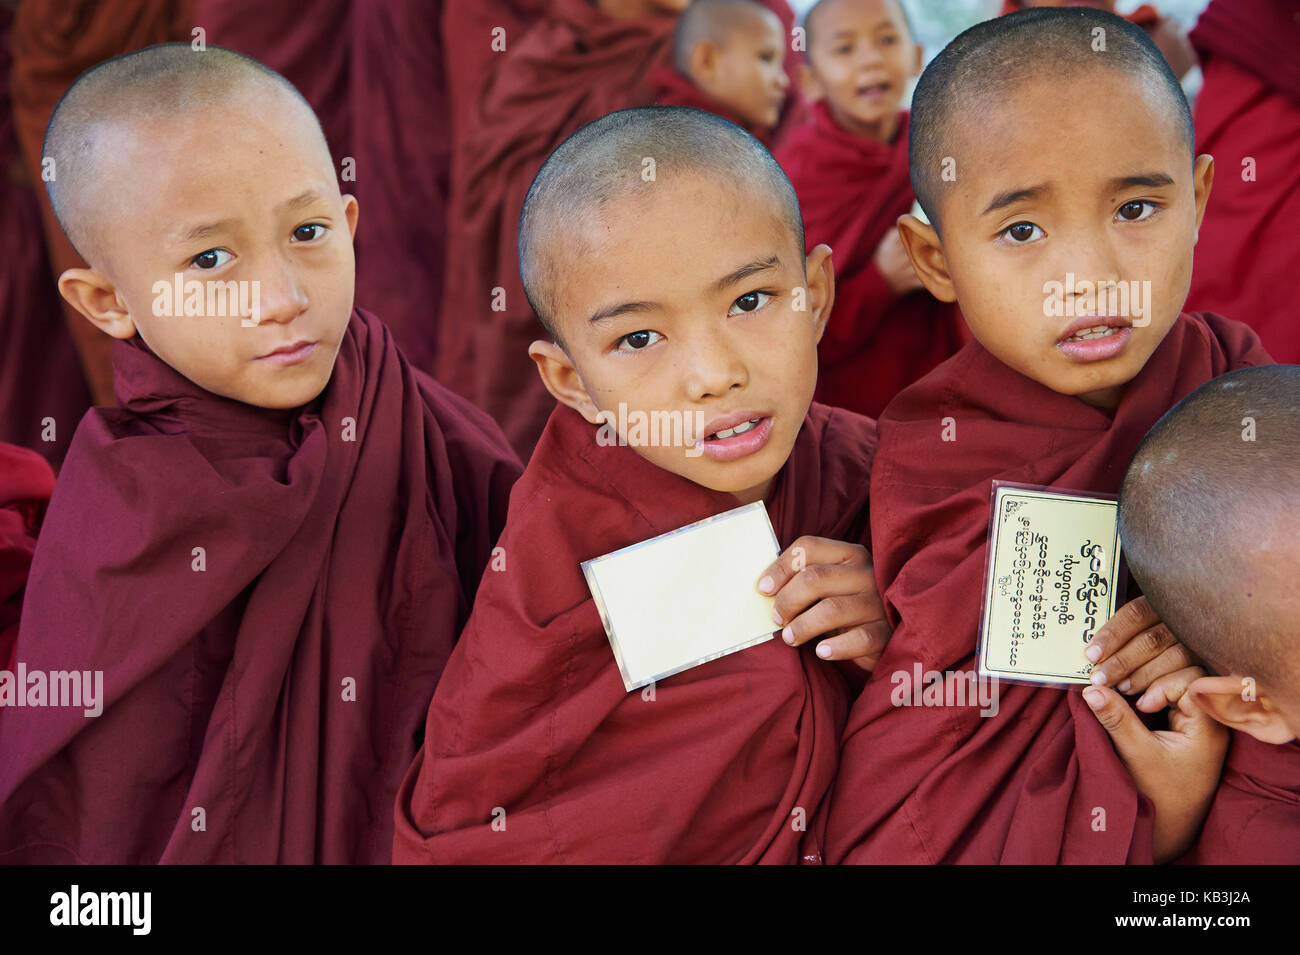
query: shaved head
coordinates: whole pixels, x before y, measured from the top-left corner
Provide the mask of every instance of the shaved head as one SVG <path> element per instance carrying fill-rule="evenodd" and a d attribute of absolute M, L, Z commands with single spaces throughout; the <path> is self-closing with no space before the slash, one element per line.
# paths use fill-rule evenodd
<path fill-rule="evenodd" d="M 692 0 L 689 6 L 680 14 L 674 35 L 674 62 L 678 71 L 684 75 L 690 75 L 690 56 L 695 47 L 702 42 L 710 42 L 721 48 L 733 32 L 746 23 L 776 17 L 768 8 L 753 0 Z"/>
<path fill-rule="evenodd" d="M 1179 639 L 1221 675 L 1255 676 L 1276 685 L 1294 680 L 1299 661 L 1296 578 L 1300 564 L 1300 365 L 1278 365 L 1241 369 L 1212 380 L 1187 396 L 1154 426 L 1137 449 L 1122 485 L 1119 514 L 1122 545 L 1131 571 L 1152 606 Z"/>
<path fill-rule="evenodd" d="M 942 179 L 945 157 L 956 157 L 957 183 L 961 183 L 961 144 L 979 133 L 981 115 L 1008 95 L 1033 83 L 1078 77 L 1103 68 L 1126 74 L 1158 93 L 1187 147 L 1190 164 L 1194 156 L 1194 133 L 1191 113 L 1185 96 L 1162 53 L 1143 29 L 1111 13 L 1095 9 L 1073 7 L 1027 9 L 981 22 L 959 35 L 925 68 L 913 95 L 909 136 L 910 173 L 914 191 L 929 220 L 938 227 L 943 189 L 953 184 Z M 1025 123 L 1057 122 L 1069 117 L 1025 116 Z M 1099 145 L 1111 133 L 1098 132 Z"/>
<path fill-rule="evenodd" d="M 54 176 L 46 185 L 57 220 L 79 253 L 94 266 L 107 243 L 106 201 L 115 191 L 110 163 L 114 142 L 143 126 L 227 103 L 241 96 L 261 102 L 276 96 L 291 105 L 307 135 L 313 138 L 328 162 L 328 148 L 315 113 L 294 86 L 281 75 L 247 56 L 213 45 L 197 51 L 187 43 L 167 43 L 119 56 L 92 67 L 78 78 L 58 102 L 46 130 L 42 156 L 54 160 Z M 151 170 L 142 168 L 129 173 L 148 178 Z"/>
<path fill-rule="evenodd" d="M 802 25 L 804 32 L 804 60 L 810 59 L 813 46 L 812 39 L 815 26 L 821 26 L 818 22 L 822 15 L 832 7 L 844 3 L 851 3 L 855 0 L 818 0 L 805 14 L 802 21 Z M 909 37 L 914 40 L 915 36 L 905 4 L 898 0 L 886 0 L 893 3 L 900 15 Z"/>
<path fill-rule="evenodd" d="M 731 122 L 709 112 L 688 107 L 654 106 L 615 111 L 578 129 L 552 152 L 531 183 L 519 218 L 518 249 L 523 286 L 530 305 L 550 335 L 559 342 L 555 320 L 555 283 L 561 267 L 581 269 L 581 262 L 561 262 L 563 241 L 614 202 L 625 198 L 648 202 L 656 198 L 656 182 L 672 182 L 695 176 L 709 177 L 743 195 L 745 201 L 765 201 L 788 228 L 802 258 L 805 251 L 803 225 L 796 195 L 781 167 L 757 139 Z"/>

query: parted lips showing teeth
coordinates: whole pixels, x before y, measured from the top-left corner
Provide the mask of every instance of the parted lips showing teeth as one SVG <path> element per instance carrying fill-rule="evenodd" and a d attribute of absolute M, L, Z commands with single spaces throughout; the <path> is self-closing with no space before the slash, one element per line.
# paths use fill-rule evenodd
<path fill-rule="evenodd" d="M 1123 326 L 1114 326 L 1100 325 L 1082 329 L 1063 340 L 1066 341 L 1078 341 L 1089 340 L 1108 336 L 1122 330 Z"/>
<path fill-rule="evenodd" d="M 723 440 L 748 431 L 759 424 L 763 420 L 760 418 L 743 422 L 731 428 L 722 430 L 710 435 L 706 436 L 705 441 L 716 440 Z"/>

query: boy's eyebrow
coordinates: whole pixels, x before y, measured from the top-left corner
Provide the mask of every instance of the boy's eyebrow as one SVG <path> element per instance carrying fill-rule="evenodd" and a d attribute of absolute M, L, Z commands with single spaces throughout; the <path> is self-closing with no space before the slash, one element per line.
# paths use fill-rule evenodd
<path fill-rule="evenodd" d="M 627 302 L 604 307 L 599 309 L 589 317 L 589 324 L 593 324 L 613 318 L 626 313 L 650 311 L 656 307 L 653 303 L 637 301 L 639 302 Z"/>
<path fill-rule="evenodd" d="M 979 215 L 985 215 L 1024 199 L 1036 199 L 1051 193 L 1052 187 L 1045 183 L 1034 186 L 1023 188 L 1007 190 L 996 195 L 993 199 Z"/>
<path fill-rule="evenodd" d="M 1117 191 L 1137 186 L 1156 188 L 1175 184 L 1171 176 L 1161 172 L 1150 172 L 1129 176 L 1113 178 L 1107 185 L 1111 191 Z"/>
<path fill-rule="evenodd" d="M 753 274 L 775 268 L 779 268 L 780 262 L 778 255 L 772 255 L 765 258 L 756 259 L 744 265 L 716 281 L 711 288 L 712 292 L 721 292 Z"/>
<path fill-rule="evenodd" d="M 214 222 L 198 224 L 178 236 L 178 240 L 183 243 L 203 238 L 227 228 L 235 224 L 237 220 L 232 217 Z M 311 204 L 321 199 L 321 193 L 314 189 L 309 189 L 279 204 L 276 208 L 277 212 L 300 208 Z"/>

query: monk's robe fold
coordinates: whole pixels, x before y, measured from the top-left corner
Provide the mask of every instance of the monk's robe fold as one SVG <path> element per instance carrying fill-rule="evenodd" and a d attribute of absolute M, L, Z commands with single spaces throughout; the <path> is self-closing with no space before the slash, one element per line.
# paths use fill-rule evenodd
<path fill-rule="evenodd" d="M 1155 6 L 1148 4 L 1143 4 L 1127 14 L 1116 14 L 1149 31 L 1160 21 L 1161 15 Z M 1018 10 L 1025 9 L 1025 4 L 1019 0 L 1004 0 L 999 15 L 1005 15 Z"/>
<path fill-rule="evenodd" d="M 1230 4 L 1211 2 L 1189 37 L 1202 61 L 1203 83 L 1195 104 L 1196 152 L 1215 156 L 1216 175 L 1195 250 L 1195 264 L 1187 308 L 1217 312 L 1251 325 L 1278 362 L 1300 363 L 1300 323 L 1296 319 L 1291 291 L 1300 256 L 1300 238 L 1294 225 L 1300 218 L 1300 56 L 1300 20 L 1294 15 L 1296 6 L 1260 0 L 1235 0 Z"/>
<path fill-rule="evenodd" d="M 577 128 L 617 109 L 652 104 L 651 71 L 670 57 L 675 16 L 620 20 L 608 17 L 584 0 L 553 0 L 545 16 L 508 44 L 478 88 L 467 91 L 473 101 L 459 107 L 471 119 L 455 131 L 442 315 L 456 317 L 441 324 L 436 366 L 438 379 L 491 413 L 523 457 L 531 451 L 554 405 L 527 353 L 529 344 L 544 334 L 524 296 L 516 246 L 519 214 L 530 183 L 551 151 Z M 471 40 L 488 46 L 490 36 Z"/>
<path fill-rule="evenodd" d="M 804 218 L 807 249 L 825 242 L 833 249 L 837 295 L 819 350 L 817 400 L 876 418 L 898 391 L 920 378 L 959 349 L 961 319 L 955 305 L 940 302 L 923 289 L 896 296 L 872 260 L 881 241 L 915 202 L 908 166 L 908 113 L 900 113 L 899 129 L 892 143 L 879 143 L 843 130 L 834 120 L 825 101 L 814 104 L 812 121 L 792 131 L 775 155 L 794 186 Z"/>
<path fill-rule="evenodd" d="M 895 672 L 972 671 L 980 616 L 993 479 L 1095 493 L 1116 493 L 1133 452 L 1150 427 L 1177 401 L 1207 380 L 1238 367 L 1272 363 L 1250 328 L 1218 317 L 1183 314 L 1128 388 L 1113 416 L 1076 398 L 1059 394 L 1013 371 L 972 340 L 963 350 L 896 398 L 880 421 L 880 444 L 871 487 L 875 573 L 894 634 L 851 714 L 829 812 L 827 861 L 903 863 L 1139 863 L 1152 861 L 1151 806 L 1139 793 L 1078 688 L 1066 690 L 999 683 L 997 715 L 981 717 L 981 706 L 894 706 Z M 955 440 L 944 440 L 946 417 L 955 419 Z"/>
<path fill-rule="evenodd" d="M 38 533 L 55 483 L 54 475 L 48 463 L 37 452 L 0 442 L 0 669 L 12 671 L 13 657 L 24 593 Z"/>
<path fill-rule="evenodd" d="M 40 204 L 35 190 L 43 188 L 39 181 L 34 186 L 24 166 L 13 122 L 10 91 L 10 49 L 12 12 L 0 5 L 0 245 L 0 387 L 0 441 L 36 449 L 56 465 L 61 462 L 77 422 L 90 404 L 90 395 L 61 309 L 61 301 L 43 243 Z M 53 435 L 47 430 L 48 419 L 54 419 Z"/>
<path fill-rule="evenodd" d="M 14 708 L 0 722 L 0 862 L 383 863 L 391 858 L 393 794 L 416 750 L 426 709 L 489 555 L 519 463 L 487 417 L 409 366 L 377 319 L 354 312 L 325 392 L 300 410 L 268 411 L 205 393 L 132 339 L 115 349 L 119 407 L 94 409 L 78 429 L 48 512 L 29 581 L 16 656 L 29 670 L 103 670 L 104 713 L 88 719 L 78 707 Z"/>
<path fill-rule="evenodd" d="M 14 17 L 12 43 L 13 58 L 12 89 L 14 119 L 30 182 L 42 183 L 42 146 L 46 127 L 58 100 L 81 73 L 106 59 L 157 43 L 190 38 L 189 15 L 191 0 L 23 0 Z M 64 317 L 92 397 L 100 404 L 112 402 L 113 380 L 110 338 L 65 304 Z M 44 189 L 36 189 L 53 278 L 70 269 L 86 265 L 59 227 Z"/>
<path fill-rule="evenodd" d="M 1180 862 L 1220 865 L 1241 864 L 1295 865 L 1300 862 L 1300 742 L 1293 741 L 1284 745 L 1266 744 L 1244 733 L 1234 732 L 1220 784 L 1195 846 Z"/>
<path fill-rule="evenodd" d="M 847 690 L 838 670 L 815 657 L 811 643 L 796 651 L 776 639 L 658 681 L 651 701 L 640 691 L 627 693 L 579 563 L 733 508 L 736 500 L 660 469 L 628 447 L 599 447 L 594 428 L 571 409 L 557 408 L 515 492 L 501 543 L 507 565 L 486 573 L 469 622 L 430 707 L 425 742 L 398 793 L 395 863 L 689 863 L 821 861 L 822 805 L 835 771 L 839 734 L 847 708 Z M 783 548 L 803 533 L 861 542 L 867 535 L 867 487 L 875 444 L 872 421 L 814 404 L 766 505 Z"/>
<path fill-rule="evenodd" d="M 350 21 L 352 51 L 350 104 L 353 154 L 358 172 L 354 182 L 342 182 L 343 189 L 356 195 L 361 209 L 357 232 L 357 304 L 381 315 L 412 365 L 433 372 L 443 280 L 446 223 L 451 155 L 451 121 L 446 92 L 441 25 L 443 2 L 395 3 L 390 0 L 353 0 Z"/>

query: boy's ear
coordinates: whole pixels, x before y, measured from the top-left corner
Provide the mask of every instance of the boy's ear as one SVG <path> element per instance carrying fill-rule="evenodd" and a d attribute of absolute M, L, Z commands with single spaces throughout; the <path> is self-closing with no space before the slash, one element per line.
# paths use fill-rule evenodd
<path fill-rule="evenodd" d="M 118 294 L 115 285 L 106 275 L 93 269 L 74 268 L 63 272 L 58 281 L 58 289 L 65 300 L 99 329 L 112 337 L 120 339 L 131 339 L 136 333 L 136 328 L 124 302 Z"/>
<path fill-rule="evenodd" d="M 700 86 L 711 85 L 716 80 L 718 69 L 719 51 L 713 43 L 706 41 L 697 43 L 690 53 L 688 59 L 688 64 L 690 72 L 689 78 Z"/>
<path fill-rule="evenodd" d="M 910 214 L 905 214 L 897 220 L 898 232 L 905 251 L 916 273 L 926 288 L 935 298 L 945 302 L 954 302 L 956 298 L 955 290 L 937 232 L 933 226 Z"/>
<path fill-rule="evenodd" d="M 825 244 L 818 244 L 806 258 L 807 294 L 808 298 L 807 306 L 814 324 L 816 340 L 819 343 L 824 333 L 834 303 L 835 279 L 831 248 Z"/>
<path fill-rule="evenodd" d="M 1229 728 L 1246 733 L 1265 743 L 1284 744 L 1296 738 L 1281 715 L 1266 696 L 1258 692 L 1254 682 L 1233 676 L 1206 676 L 1193 681 L 1187 690 L 1198 707 L 1218 722 Z"/>
<path fill-rule="evenodd" d="M 1214 175 L 1214 161 L 1212 156 L 1208 154 L 1202 154 L 1196 158 L 1194 166 L 1194 196 L 1196 207 L 1196 218 L 1197 238 L 1199 238 L 1199 231 L 1211 191 Z"/>
<path fill-rule="evenodd" d="M 798 85 L 808 103 L 815 102 L 824 98 L 825 92 L 806 58 L 798 67 Z"/>
<path fill-rule="evenodd" d="M 919 44 L 914 44 L 913 63 L 911 68 L 910 77 L 915 78 L 920 76 L 924 59 L 923 47 Z"/>
<path fill-rule="evenodd" d="M 605 422 L 600 416 L 600 410 L 590 396 L 570 358 L 561 346 L 552 341 L 536 340 L 529 346 L 529 355 L 536 364 L 541 378 L 546 388 L 557 400 L 579 412 L 587 420 L 595 426 Z"/>
<path fill-rule="evenodd" d="M 355 234 L 359 215 L 359 205 L 355 196 L 349 195 L 342 195 L 344 205 L 345 215 L 351 237 L 355 238 Z"/>

